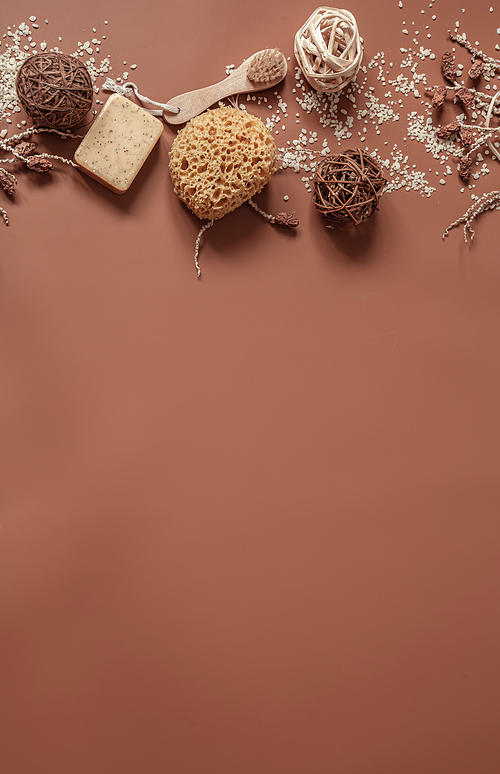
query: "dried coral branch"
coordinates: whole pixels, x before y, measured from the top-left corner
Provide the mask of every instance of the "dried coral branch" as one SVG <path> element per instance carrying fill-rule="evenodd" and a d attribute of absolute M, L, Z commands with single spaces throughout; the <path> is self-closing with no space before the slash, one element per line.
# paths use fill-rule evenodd
<path fill-rule="evenodd" d="M 474 219 L 487 210 L 497 209 L 500 205 L 500 191 L 497 190 L 483 195 L 480 199 L 476 200 L 472 206 L 459 218 L 447 227 L 442 237 L 444 239 L 453 228 L 463 224 L 464 241 L 467 242 L 467 229 L 469 232 L 472 240 L 474 237 L 475 233 L 471 225 Z"/>

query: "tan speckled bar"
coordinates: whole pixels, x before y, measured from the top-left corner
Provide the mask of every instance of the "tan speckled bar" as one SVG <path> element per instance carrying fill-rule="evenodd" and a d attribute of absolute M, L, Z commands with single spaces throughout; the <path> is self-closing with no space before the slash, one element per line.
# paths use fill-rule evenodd
<path fill-rule="evenodd" d="M 163 131 L 162 122 L 120 94 L 113 94 L 108 100 L 75 153 L 74 160 L 82 171 L 116 193 L 121 194 L 126 192 L 148 157 Z"/>

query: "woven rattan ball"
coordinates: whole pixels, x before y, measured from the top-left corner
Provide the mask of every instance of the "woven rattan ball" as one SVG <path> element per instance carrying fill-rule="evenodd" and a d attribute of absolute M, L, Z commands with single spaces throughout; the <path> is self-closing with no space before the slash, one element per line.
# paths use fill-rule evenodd
<path fill-rule="evenodd" d="M 85 116 L 91 107 L 93 99 L 93 89 L 90 75 L 85 65 L 75 57 L 56 52 L 36 54 L 26 59 L 19 69 L 16 79 L 16 88 L 21 105 L 36 125 L 60 129 L 68 129 L 78 124 Z"/>
<path fill-rule="evenodd" d="M 387 181 L 383 176 L 381 167 L 371 156 L 360 149 L 350 149 L 346 152 L 326 157 L 317 165 L 313 181 L 313 201 L 316 207 L 325 217 L 329 228 L 347 228 L 353 225 L 357 225 L 371 217 L 377 208 L 380 195 Z"/>
<path fill-rule="evenodd" d="M 318 7 L 296 34 L 294 48 L 296 58 L 304 76 L 310 85 L 317 91 L 330 94 L 339 92 L 355 79 L 361 66 L 363 55 L 363 48 L 355 17 L 347 10 L 329 7 Z"/>

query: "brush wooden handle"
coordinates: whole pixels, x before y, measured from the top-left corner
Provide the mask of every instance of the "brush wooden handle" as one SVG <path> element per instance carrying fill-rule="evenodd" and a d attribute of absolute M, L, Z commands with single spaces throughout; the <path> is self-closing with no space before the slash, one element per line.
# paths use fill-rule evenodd
<path fill-rule="evenodd" d="M 286 76 L 286 58 L 283 74 L 269 81 L 256 83 L 250 80 L 246 75 L 249 63 L 253 57 L 251 57 L 224 80 L 211 86 L 185 93 L 168 100 L 168 104 L 180 108 L 180 113 L 174 114 L 164 111 L 163 118 L 167 123 L 176 125 L 185 123 L 219 101 L 231 95 L 265 90 L 275 86 Z"/>

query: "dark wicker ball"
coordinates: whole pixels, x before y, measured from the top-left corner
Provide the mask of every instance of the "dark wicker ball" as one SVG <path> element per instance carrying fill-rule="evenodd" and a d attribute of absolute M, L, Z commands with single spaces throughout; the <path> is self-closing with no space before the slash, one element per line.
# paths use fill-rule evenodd
<path fill-rule="evenodd" d="M 56 52 L 36 54 L 26 59 L 19 69 L 16 79 L 16 87 L 19 100 L 27 115 L 31 117 L 36 125 L 60 129 L 68 129 L 78 124 L 85 116 L 91 107 L 93 100 L 93 89 L 91 77 L 85 65 L 75 57 Z"/>
<path fill-rule="evenodd" d="M 377 208 L 380 195 L 387 181 L 383 176 L 381 167 L 370 155 L 360 149 L 350 149 L 342 153 L 325 157 L 317 165 L 313 181 L 313 201 L 316 207 L 325 217 L 329 228 L 348 228 L 353 225 L 357 225 L 371 217 Z"/>

